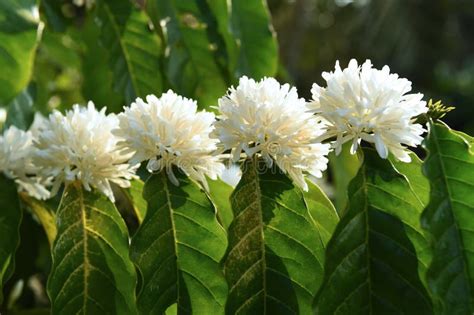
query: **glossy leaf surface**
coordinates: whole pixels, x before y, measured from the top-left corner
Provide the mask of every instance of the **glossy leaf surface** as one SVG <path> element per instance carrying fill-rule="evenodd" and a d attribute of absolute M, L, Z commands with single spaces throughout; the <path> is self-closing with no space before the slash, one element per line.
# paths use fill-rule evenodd
<path fill-rule="evenodd" d="M 228 77 L 224 64 L 219 62 L 220 55 L 225 54 L 222 36 L 219 34 L 216 19 L 213 15 L 207 2 L 202 0 L 194 1 L 164 0 L 149 0 L 147 4 L 147 10 L 154 20 L 160 21 L 168 50 L 165 60 L 165 72 L 170 83 L 175 92 L 198 100 L 200 106 L 216 105 L 217 98 L 223 95 L 227 89 Z"/>
<path fill-rule="evenodd" d="M 181 185 L 176 186 L 170 182 L 165 171 L 151 176 L 145 184 L 144 197 L 148 203 L 147 214 L 142 224 L 132 240 L 132 257 L 142 275 L 142 283 L 138 296 L 138 308 L 142 314 L 163 314 L 172 304 L 177 303 L 178 314 L 200 313 L 205 314 L 222 314 L 226 300 L 227 286 L 219 264 L 225 252 L 227 243 L 223 227 L 219 225 L 214 208 L 204 192 L 193 182 L 183 175 L 178 176 Z"/>
<path fill-rule="evenodd" d="M 225 274 L 230 287 L 228 301 L 226 307 L 226 314 L 307 314 L 311 312 L 311 302 L 322 280 L 324 252 L 323 243 L 318 228 L 305 204 L 302 192 L 292 184 L 289 178 L 277 169 L 265 169 L 256 158 L 245 161 L 243 176 L 232 195 L 231 200 L 234 218 L 228 230 L 229 246 L 225 262 Z"/>
<path fill-rule="evenodd" d="M 145 13 L 133 5 L 131 1 L 125 0 L 101 0 L 99 5 L 98 20 L 101 26 L 102 32 L 102 43 L 110 52 L 110 64 L 114 73 L 115 88 L 117 92 L 123 93 L 126 103 L 129 104 L 137 97 L 143 98 L 149 94 L 155 94 L 159 96 L 163 89 L 163 84 L 160 69 L 160 58 L 162 50 L 162 44 L 160 39 L 156 33 L 150 29 L 150 22 Z"/>
<path fill-rule="evenodd" d="M 219 220 L 223 226 L 227 229 L 232 221 L 233 217 L 233 213 L 231 208 L 230 199 L 233 189 L 231 186 L 220 180 L 208 180 L 210 198 L 214 205 L 215 205 Z"/>
<path fill-rule="evenodd" d="M 270 15 L 267 6 L 266 1 L 250 1 L 232 0 L 231 20 L 232 28 L 232 32 L 238 43 L 238 49 L 237 64 L 235 74 L 237 78 L 243 75 L 246 75 L 255 79 L 260 79 L 266 76 L 273 76 L 276 74 L 278 65 L 278 47 L 276 39 L 276 35 L 271 24 Z"/>
<path fill-rule="evenodd" d="M 423 225 L 433 236 L 434 256 L 427 275 L 429 286 L 434 297 L 437 312 L 441 314 L 466 314 L 474 312 L 474 217 L 474 153 L 472 147 L 473 139 L 466 135 L 452 130 L 443 123 L 430 123 L 429 132 L 424 144 L 428 154 L 423 166 L 424 173 L 429 180 L 431 188 L 430 202 L 423 215 Z"/>
<path fill-rule="evenodd" d="M 326 252 L 326 268 L 325 279 L 314 304 L 316 314 L 391 314 L 395 313 L 432 314 L 431 301 L 422 281 L 430 260 L 430 251 L 425 233 L 421 228 L 419 218 L 425 205 L 411 186 L 422 185 L 424 180 L 416 182 L 416 177 L 410 178 L 411 182 L 402 174 L 398 172 L 388 160 L 381 159 L 373 149 L 364 149 L 364 161 L 358 173 L 349 186 L 349 199 L 348 208 L 338 225 L 328 245 Z M 420 162 L 414 159 L 415 167 L 420 168 Z"/>
<path fill-rule="evenodd" d="M 303 193 L 306 204 L 315 223 L 318 227 L 322 243 L 326 246 L 334 231 L 338 222 L 339 222 L 339 217 L 335 208 L 332 203 L 326 195 L 317 185 L 307 180 L 308 187 L 308 191 Z"/>
<path fill-rule="evenodd" d="M 96 191 L 89 192 L 84 190 L 81 183 L 76 182 L 66 186 L 57 214 L 57 236 L 52 249 L 53 264 L 47 286 L 52 305 L 52 314 L 136 314 L 135 296 L 136 276 L 135 269 L 129 257 L 129 244 L 127 228 L 115 206 L 104 196 Z"/>
<path fill-rule="evenodd" d="M 2 0 L 0 3 L 0 57 L 0 105 L 5 105 L 9 102 L 28 85 L 32 71 L 35 53 L 38 39 L 41 33 L 38 1 L 34 0 Z"/>

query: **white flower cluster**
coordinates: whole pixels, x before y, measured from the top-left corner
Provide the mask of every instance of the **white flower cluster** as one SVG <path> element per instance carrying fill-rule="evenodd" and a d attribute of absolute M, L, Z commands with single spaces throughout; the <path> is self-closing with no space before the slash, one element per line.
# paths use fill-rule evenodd
<path fill-rule="evenodd" d="M 212 139 L 208 136 L 212 130 L 215 119 L 214 114 L 205 111 L 197 112 L 197 102 L 180 96 L 169 90 L 159 98 L 153 95 L 149 95 L 145 102 L 139 98 L 119 115 L 120 128 L 115 131 L 116 135 L 124 139 L 118 144 L 128 153 L 133 153 L 130 163 L 135 164 L 148 160 L 147 169 L 151 172 L 165 170 L 173 184 L 179 184 L 173 172 L 173 166 L 178 167 L 191 178 L 202 183 L 207 188 L 206 176 L 216 180 L 224 168 L 218 156 L 214 154 L 218 140 Z"/>
<path fill-rule="evenodd" d="M 406 79 L 399 78 L 397 74 L 391 74 L 388 65 L 379 70 L 372 68 L 372 63 L 368 60 L 360 67 L 356 60 L 351 60 L 348 67 L 342 71 L 337 61 L 334 72 L 324 72 L 323 77 L 327 83 L 326 89 L 315 84 L 312 89 L 313 99 L 309 106 L 327 121 L 325 138 L 336 137 L 334 145 L 336 153 L 340 152 L 342 144 L 348 141 L 352 141 L 351 154 L 355 153 L 361 140 L 374 143 L 378 153 L 383 158 L 387 158 L 390 151 L 398 159 L 405 162 L 410 162 L 409 153 L 403 145 L 416 146 L 420 144 L 422 140 L 421 136 L 425 131 L 422 125 L 414 123 L 413 118 L 427 111 L 426 102 L 422 101 L 423 94 L 408 94 L 411 90 L 411 82 Z"/>
<path fill-rule="evenodd" d="M 274 163 L 291 177 L 295 184 L 306 190 L 305 174 L 320 178 L 327 167 L 327 157 L 332 145 L 339 154 L 343 143 L 352 141 L 351 153 L 355 153 L 362 140 L 373 143 L 382 158 L 387 158 L 390 152 L 401 161 L 410 162 L 407 147 L 419 145 L 425 128 L 414 122 L 414 117 L 426 112 L 427 108 L 421 94 L 408 94 L 411 90 L 411 82 L 391 73 L 387 66 L 380 70 L 374 69 L 368 60 L 361 67 L 353 59 L 343 71 L 337 62 L 335 72 L 322 73 L 328 87 L 321 87 L 316 84 L 312 87 L 313 100 L 308 103 L 298 96 L 296 89 L 286 84 L 282 85 L 272 78 L 255 81 L 246 77 L 241 78 L 237 87 L 231 87 L 226 95 L 218 100 L 218 116 L 206 111 L 198 111 L 196 102 L 169 91 L 158 98 L 151 94 L 144 100 L 139 98 L 117 116 L 105 113 L 105 108 L 98 111 L 91 101 L 86 108 L 75 105 L 63 114 L 56 110 L 46 119 L 36 119 L 29 131 L 23 131 L 11 126 L 0 137 L 0 172 L 17 182 L 20 190 L 25 190 L 37 198 L 46 198 L 50 194 L 46 187 L 51 186 L 51 194 L 55 194 L 62 184 L 80 181 L 86 189 L 96 188 L 114 201 L 111 183 L 128 188 L 140 163 L 147 161 L 147 168 L 150 172 L 165 171 L 173 184 L 180 185 L 172 169 L 179 169 L 192 179 L 199 182 L 207 189 L 207 177 L 215 179 L 219 176 L 234 187 L 242 174 L 236 165 L 226 169 L 221 160 L 228 155 L 217 154 L 229 150 L 232 162 L 239 162 L 242 158 L 261 157 L 270 168 Z"/>
<path fill-rule="evenodd" d="M 320 137 L 324 132 L 323 126 L 316 117 L 309 112 L 304 99 L 299 98 L 296 89 L 291 87 L 287 84 L 281 86 L 274 78 L 267 78 L 257 82 L 246 77 L 242 77 L 237 88 L 231 88 L 228 94 L 219 100 L 219 119 L 216 123 L 216 129 L 213 135 L 218 138 L 226 150 L 230 148 L 233 161 L 238 161 L 243 150 L 248 158 L 258 153 L 270 167 L 273 161 L 293 179 L 296 184 L 306 190 L 307 186 L 302 172 L 307 172 L 320 178 L 327 165 L 327 157 L 330 148 L 328 144 L 314 143 L 314 139 Z"/>
<path fill-rule="evenodd" d="M 33 145 L 33 133 L 30 131 L 24 131 L 19 129 L 12 125 L 0 135 L 0 172 L 17 183 L 19 191 L 26 191 L 32 196 L 39 199 L 44 199 L 49 197 L 49 192 L 44 186 L 48 181 L 37 176 L 38 168 L 33 162 L 34 157 L 38 150 Z"/>
<path fill-rule="evenodd" d="M 64 115 L 57 111 L 53 112 L 40 128 L 36 146 L 38 150 L 35 161 L 41 176 L 53 178 L 52 194 L 55 194 L 63 183 L 70 183 L 77 180 L 81 181 L 85 189 L 89 190 L 94 186 L 113 201 L 114 197 L 110 183 L 114 183 L 122 187 L 130 187 L 129 180 L 135 177 L 136 166 L 132 166 L 128 164 L 129 155 L 121 153 L 117 144 L 121 140 L 112 134 L 112 130 L 118 128 L 118 118 L 114 115 L 105 115 L 105 107 L 99 112 L 90 101 L 87 107 L 81 107 L 75 104 L 72 110 L 67 111 Z"/>

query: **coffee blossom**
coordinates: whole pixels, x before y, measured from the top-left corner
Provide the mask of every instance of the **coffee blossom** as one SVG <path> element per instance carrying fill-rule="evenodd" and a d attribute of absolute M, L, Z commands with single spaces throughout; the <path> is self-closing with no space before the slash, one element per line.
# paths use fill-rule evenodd
<path fill-rule="evenodd" d="M 153 95 L 146 96 L 146 101 L 139 98 L 129 107 L 125 107 L 124 112 L 119 115 L 120 128 L 115 130 L 115 134 L 124 139 L 120 144 L 123 149 L 133 154 L 130 163 L 135 164 L 147 161 L 147 168 L 149 172 L 165 170 L 169 178 L 175 185 L 180 185 L 173 171 L 174 166 L 179 168 L 189 177 L 200 182 L 207 188 L 206 176 L 215 180 L 224 168 L 219 157 L 215 155 L 217 140 L 209 138 L 209 134 L 213 129 L 215 118 L 214 114 L 206 111 L 197 111 L 197 102 L 180 96 L 169 90 L 159 98 Z"/>
<path fill-rule="evenodd" d="M 30 195 L 38 199 L 44 199 L 49 197 L 49 192 L 45 187 L 47 180 L 37 176 L 38 170 L 37 166 L 33 162 L 36 149 L 33 145 L 33 134 L 29 131 L 24 131 L 19 129 L 12 125 L 0 135 L 0 172 L 17 183 L 19 191 L 25 191 Z"/>
<path fill-rule="evenodd" d="M 307 186 L 304 177 L 304 171 L 319 178 L 327 167 L 327 156 L 330 146 L 313 141 L 322 135 L 324 131 L 319 119 L 308 112 L 304 99 L 299 98 L 296 89 L 291 87 L 287 84 L 281 85 L 273 78 L 266 78 L 258 82 L 244 76 L 240 80 L 237 88 L 230 88 L 227 95 L 219 99 L 219 114 L 216 129 L 213 135 L 221 141 L 225 150 L 231 150 L 232 160 L 236 163 L 241 157 L 242 151 L 248 158 L 256 155 L 264 159 L 269 167 L 274 162 L 293 179 L 296 184 L 306 190 Z"/>
<path fill-rule="evenodd" d="M 242 172 L 240 168 L 237 164 L 232 164 L 225 168 L 220 176 L 221 181 L 234 188 L 235 188 L 241 179 L 242 175 Z"/>
<path fill-rule="evenodd" d="M 348 67 L 342 70 L 337 61 L 334 72 L 324 72 L 322 76 L 327 82 L 326 89 L 315 84 L 312 88 L 313 101 L 308 106 L 327 121 L 327 131 L 326 138 L 336 137 L 334 145 L 337 155 L 341 150 L 342 143 L 352 141 L 351 154 L 355 153 L 361 140 L 374 143 L 378 154 L 383 158 L 387 158 L 390 151 L 399 160 L 406 162 L 411 160 L 406 146 L 418 146 L 422 140 L 421 136 L 425 131 L 423 126 L 414 122 L 414 117 L 427 112 L 426 102 L 422 101 L 423 94 L 409 94 L 412 88 L 410 81 L 390 72 L 389 66 L 385 66 L 380 70 L 372 68 L 372 63 L 368 60 L 360 67 L 356 60 L 351 60 Z"/>
<path fill-rule="evenodd" d="M 112 130 L 118 127 L 118 118 L 114 115 L 105 115 L 105 107 L 99 112 L 90 101 L 87 107 L 80 107 L 74 104 L 73 109 L 63 114 L 58 111 L 54 111 L 43 124 L 38 132 L 37 145 L 38 149 L 36 161 L 44 176 L 53 177 L 53 195 L 57 192 L 62 183 L 67 184 L 79 180 L 87 191 L 95 187 L 114 202 L 114 197 L 110 183 L 114 183 L 121 187 L 129 187 L 131 179 L 135 177 L 136 167 L 130 166 L 127 162 L 130 156 L 120 151 L 117 145 L 119 139 L 112 134 Z"/>

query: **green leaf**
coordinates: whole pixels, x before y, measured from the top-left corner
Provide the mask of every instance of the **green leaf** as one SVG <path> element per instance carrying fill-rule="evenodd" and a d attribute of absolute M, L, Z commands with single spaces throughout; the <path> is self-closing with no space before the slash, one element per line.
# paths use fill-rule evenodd
<path fill-rule="evenodd" d="M 473 139 L 467 135 L 451 130 L 446 124 L 430 122 L 428 135 L 425 140 L 424 145 L 428 154 L 423 166 L 423 170 L 429 181 L 431 189 L 430 201 L 422 217 L 423 226 L 433 235 L 433 260 L 428 270 L 427 276 L 429 287 L 434 298 L 437 314 L 469 314 L 474 312 L 474 245 L 473 241 L 474 221 L 474 195 L 472 194 L 474 185 L 474 153 L 472 147 Z"/>
<path fill-rule="evenodd" d="M 237 78 L 244 75 L 257 79 L 267 76 L 275 76 L 278 68 L 278 47 L 275 33 L 271 24 L 269 11 L 265 1 L 252 1 L 232 0 L 231 20 L 232 26 L 232 32 L 237 41 L 239 49 L 237 67 L 234 75 Z"/>
<path fill-rule="evenodd" d="M 315 184 L 310 181 L 307 181 L 308 187 L 308 191 L 303 193 L 306 204 L 315 223 L 317 225 L 320 232 L 320 236 L 323 244 L 326 246 L 334 231 L 338 222 L 339 222 L 339 217 L 335 208 L 333 204 L 321 189 Z"/>
<path fill-rule="evenodd" d="M 374 149 L 364 149 L 364 161 L 357 175 L 349 184 L 349 201 L 348 208 L 338 225 L 328 245 L 326 252 L 325 280 L 314 302 L 316 314 L 432 314 L 432 305 L 428 294 L 420 279 L 424 278 L 431 256 L 425 232 L 421 229 L 419 218 L 425 205 L 412 188 L 423 183 L 408 182 L 407 177 L 399 173 L 388 160 L 381 159 Z M 416 167 L 420 167 L 419 161 L 414 160 Z"/>
<path fill-rule="evenodd" d="M 205 314 L 222 314 L 227 294 L 227 286 L 219 265 L 220 261 L 224 255 L 227 243 L 224 229 L 218 223 L 214 209 L 206 194 L 193 182 L 179 173 L 180 186 L 175 186 L 170 182 L 165 171 L 151 176 L 145 184 L 144 196 L 148 203 L 147 213 L 144 221 L 133 238 L 131 247 L 133 259 L 142 275 L 142 286 L 138 296 L 138 308 L 142 314 L 163 314 L 169 306 L 177 302 L 178 314 L 200 313 Z"/>
<path fill-rule="evenodd" d="M 417 196 L 425 206 L 428 205 L 429 201 L 430 187 L 428 179 L 424 176 L 422 166 L 422 162 L 415 153 L 409 153 L 412 161 L 409 163 L 402 162 L 393 157 L 390 157 L 390 161 L 397 171 L 407 177 L 409 183 L 412 189 L 416 194 Z"/>
<path fill-rule="evenodd" d="M 223 0 L 206 0 L 210 10 L 215 18 L 217 24 L 216 29 L 218 33 L 222 39 L 224 48 L 222 48 L 226 52 L 222 55 L 225 55 L 226 66 L 228 70 L 229 74 L 234 74 L 236 69 L 239 51 L 236 40 L 233 35 L 231 31 L 232 26 L 231 23 L 231 14 L 232 6 L 231 1 Z"/>
<path fill-rule="evenodd" d="M 5 122 L 4 128 L 7 129 L 8 127 L 13 125 L 20 129 L 25 130 L 29 129 L 30 126 L 34 119 L 34 100 L 36 96 L 36 89 L 35 85 L 31 84 L 19 94 L 12 100 L 8 106 L 7 118 Z"/>
<path fill-rule="evenodd" d="M 84 190 L 80 182 L 75 182 L 66 186 L 57 214 L 57 229 L 58 233 L 52 250 L 53 264 L 47 287 L 52 304 L 52 314 L 136 314 L 135 297 L 136 276 L 134 267 L 129 257 L 128 247 L 129 241 L 127 229 L 115 206 L 104 196 L 96 191 L 89 192 Z"/>
<path fill-rule="evenodd" d="M 165 313 L 165 315 L 177 315 L 178 313 L 177 305 L 176 303 L 174 304 L 169 307 L 168 308 Z"/>
<path fill-rule="evenodd" d="M 99 0 L 99 10 L 97 15 L 102 31 L 101 37 L 103 45 L 110 51 L 110 65 L 114 73 L 115 89 L 119 92 L 124 93 L 125 101 L 129 104 L 137 97 L 144 97 L 150 94 L 160 95 L 163 90 L 163 84 L 160 69 L 160 61 L 162 49 L 162 44 L 160 39 L 157 34 L 150 29 L 150 21 L 144 12 L 137 8 L 128 0 Z"/>
<path fill-rule="evenodd" d="M 232 210 L 230 202 L 230 197 L 232 193 L 233 189 L 231 186 L 220 180 L 208 180 L 210 198 L 214 205 L 217 211 L 218 218 L 222 225 L 227 229 L 231 223 L 233 216 Z"/>
<path fill-rule="evenodd" d="M 217 30 L 216 21 L 205 0 L 191 1 L 165 0 L 149 0 L 147 4 L 147 10 L 151 16 L 158 15 L 167 43 L 167 49 L 165 71 L 172 87 L 178 93 L 197 99 L 200 106 L 216 105 L 217 99 L 225 93 L 229 80 L 226 71 L 218 61 L 225 52 L 222 51 L 222 39 Z"/>
<path fill-rule="evenodd" d="M 14 261 L 15 253 L 20 241 L 19 229 L 22 218 L 22 213 L 20 206 L 16 185 L 12 180 L 8 179 L 2 174 L 0 174 L 0 306 L 3 301 L 3 286 L 13 272 L 14 266 Z"/>
<path fill-rule="evenodd" d="M 0 3 L 0 98 L 0 104 L 6 105 L 10 101 L 27 86 L 32 72 L 34 57 L 38 38 L 41 32 L 37 0 L 2 0 Z"/>
<path fill-rule="evenodd" d="M 231 197 L 234 219 L 228 230 L 229 247 L 226 255 L 224 271 L 229 285 L 229 295 L 225 314 L 309 314 L 311 310 L 311 303 L 323 277 L 324 249 L 320 232 L 305 204 L 302 193 L 278 168 L 265 169 L 258 163 L 264 163 L 255 158 L 247 160 L 243 166 L 243 176 Z"/>
<path fill-rule="evenodd" d="M 114 89 L 115 79 L 113 71 L 109 65 L 113 56 L 110 56 L 108 49 L 101 44 L 100 39 L 101 30 L 95 21 L 97 18 L 97 9 L 89 13 L 77 35 L 77 39 L 80 39 L 84 44 L 84 48 L 81 54 L 81 69 L 84 80 L 82 80 L 82 87 L 81 91 L 85 100 L 92 100 L 97 108 L 107 107 L 107 112 L 112 112 L 117 113 L 121 112 L 124 104 L 124 97 L 122 92 L 116 93 Z"/>
<path fill-rule="evenodd" d="M 36 217 L 41 224 L 45 232 L 50 246 L 52 247 L 57 234 L 56 221 L 56 217 L 54 212 L 46 202 L 41 200 L 38 200 L 30 196 L 26 192 L 21 192 L 20 196 L 22 203 L 26 205 L 32 212 Z"/>
<path fill-rule="evenodd" d="M 123 190 L 127 198 L 131 204 L 131 206 L 138 220 L 139 224 L 142 223 L 146 215 L 147 207 L 147 203 L 143 196 L 144 183 L 141 179 L 135 179 L 131 181 L 131 187 Z"/>
<path fill-rule="evenodd" d="M 329 155 L 329 165 L 333 179 L 335 190 L 335 206 L 340 216 L 342 217 L 347 206 L 348 196 L 348 186 L 350 182 L 356 175 L 360 166 L 360 162 L 357 155 L 350 154 L 350 149 L 351 143 L 349 142 L 344 144 L 339 156 L 332 152 Z"/>

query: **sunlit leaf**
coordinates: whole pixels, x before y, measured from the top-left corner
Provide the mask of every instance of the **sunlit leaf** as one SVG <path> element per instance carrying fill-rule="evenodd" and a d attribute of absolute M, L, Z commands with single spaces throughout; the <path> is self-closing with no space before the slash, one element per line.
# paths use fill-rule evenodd
<path fill-rule="evenodd" d="M 350 153 L 350 149 L 351 143 L 349 142 L 344 144 L 339 155 L 336 155 L 333 151 L 329 155 L 329 165 L 331 173 L 333 177 L 333 182 L 335 189 L 335 205 L 338 212 L 341 216 L 343 215 L 347 205 L 348 197 L 348 187 L 349 183 L 356 175 L 360 165 L 360 162 L 356 154 L 352 155 Z"/>
<path fill-rule="evenodd" d="M 47 203 L 41 200 L 38 200 L 30 196 L 26 192 L 21 192 L 20 195 L 22 203 L 26 205 L 32 212 L 36 217 L 41 224 L 45 232 L 49 242 L 50 246 L 52 246 L 54 241 L 57 234 L 56 221 L 56 217 L 54 212 Z"/>
<path fill-rule="evenodd" d="M 382 160 L 373 149 L 364 149 L 364 161 L 357 175 L 349 184 L 349 201 L 347 210 L 338 225 L 328 245 L 326 252 L 325 279 L 314 304 L 316 314 L 432 314 L 432 307 L 429 295 L 421 280 L 425 275 L 431 256 L 426 234 L 421 228 L 419 219 L 425 204 L 412 188 L 427 183 L 424 179 L 418 182 L 414 175 L 409 183 L 406 176 L 398 172 L 388 160 Z M 420 168 L 420 161 L 415 159 L 413 168 Z"/>
<path fill-rule="evenodd" d="M 66 187 L 57 214 L 57 236 L 52 249 L 53 265 L 48 281 L 48 293 L 51 300 L 53 314 L 136 314 L 135 296 L 136 276 L 134 267 L 129 257 L 128 245 L 129 241 L 127 229 L 115 206 L 104 196 L 96 191 L 89 192 L 84 190 L 80 182 L 74 182 Z"/>
<path fill-rule="evenodd" d="M 37 42 L 41 29 L 37 0 L 2 0 L 0 3 L 0 99 L 0 105 L 6 105 L 19 93 L 26 87 L 29 82 L 32 71 Z"/>
<path fill-rule="evenodd" d="M 219 220 L 223 226 L 227 229 L 233 219 L 233 215 L 230 202 L 230 197 L 232 193 L 233 188 L 224 182 L 220 180 L 208 180 L 210 198 L 216 208 Z"/>
<path fill-rule="evenodd" d="M 144 184 L 143 180 L 137 179 L 131 180 L 131 186 L 128 188 L 123 190 L 127 198 L 130 203 L 132 208 L 140 225 L 142 223 L 146 215 L 147 207 L 147 203 L 143 196 Z"/>
<path fill-rule="evenodd" d="M 307 180 L 308 187 L 308 191 L 304 193 L 304 198 L 307 206 L 314 221 L 318 228 L 322 242 L 325 247 L 333 233 L 336 226 L 339 221 L 339 217 L 335 208 L 332 203 L 321 189 L 315 184 Z"/>
<path fill-rule="evenodd" d="M 144 196 L 148 203 L 147 214 L 142 224 L 132 240 L 132 257 L 138 268 L 142 277 L 142 283 L 138 296 L 138 308 L 142 314 L 163 314 L 172 304 L 177 303 L 178 314 L 198 313 L 205 314 L 222 314 L 227 294 L 227 286 L 219 264 L 225 252 L 227 243 L 224 229 L 219 225 L 214 208 L 204 192 L 193 182 L 180 173 L 179 177 L 180 185 L 176 186 L 170 182 L 165 171 L 152 175 L 145 184 Z"/>
<path fill-rule="evenodd" d="M 302 192 L 278 169 L 264 169 L 257 159 L 248 159 L 244 165 L 242 178 L 231 197 L 234 218 L 228 230 L 229 246 L 225 261 L 225 273 L 229 286 L 229 296 L 226 308 L 226 314 L 309 314 L 311 310 L 311 302 L 323 278 L 324 248 L 322 237 L 304 201 Z"/>

